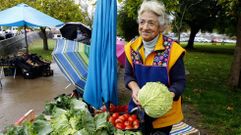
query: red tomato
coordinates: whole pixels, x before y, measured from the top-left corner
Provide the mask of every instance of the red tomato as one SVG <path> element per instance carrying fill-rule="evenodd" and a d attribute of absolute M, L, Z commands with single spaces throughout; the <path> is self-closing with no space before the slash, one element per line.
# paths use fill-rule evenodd
<path fill-rule="evenodd" d="M 131 116 L 127 113 L 123 114 L 123 115 L 125 118 L 125 120 L 129 120 L 127 119 Z"/>
<path fill-rule="evenodd" d="M 125 127 L 123 123 L 117 123 L 115 127 L 119 129 L 125 129 Z"/>
<path fill-rule="evenodd" d="M 120 119 L 124 121 L 126 120 L 125 116 L 123 115 L 119 116 L 118 119 Z"/>
<path fill-rule="evenodd" d="M 134 119 L 132 120 L 136 120 L 137 119 L 137 115 L 136 114 L 132 114 L 131 117 Z"/>
<path fill-rule="evenodd" d="M 115 124 L 119 123 L 123 123 L 125 121 L 122 119 L 118 118 L 115 120 Z"/>
<path fill-rule="evenodd" d="M 133 123 L 134 127 L 136 125 L 138 125 L 139 128 L 139 120 L 134 120 Z"/>
<path fill-rule="evenodd" d="M 133 125 L 133 129 L 138 129 L 139 127 L 139 125 Z"/>
<path fill-rule="evenodd" d="M 115 119 L 113 117 L 109 117 L 108 121 L 111 123 L 113 124 L 111 125 L 115 125 Z"/>
<path fill-rule="evenodd" d="M 131 126 L 132 124 L 133 123 L 129 121 L 125 121 L 124 124 L 126 126 Z"/>
<path fill-rule="evenodd" d="M 134 128 L 130 125 L 129 125 L 124 128 L 127 130 L 133 129 Z"/>
<path fill-rule="evenodd" d="M 119 117 L 119 113 L 115 112 L 117 113 L 113 113 L 112 116 L 113 118 L 117 119 Z"/>
<path fill-rule="evenodd" d="M 129 122 L 133 122 L 135 120 L 131 117 L 129 117 L 128 120 Z"/>

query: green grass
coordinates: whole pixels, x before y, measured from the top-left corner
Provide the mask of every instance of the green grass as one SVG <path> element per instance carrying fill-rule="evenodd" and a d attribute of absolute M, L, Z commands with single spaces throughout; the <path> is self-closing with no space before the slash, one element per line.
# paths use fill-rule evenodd
<path fill-rule="evenodd" d="M 237 135 L 241 134 L 241 94 L 240 90 L 236 91 L 231 90 L 226 84 L 232 61 L 233 58 L 234 44 L 217 45 L 207 44 L 195 44 L 195 49 L 192 51 L 187 51 L 185 59 L 185 64 L 186 68 L 190 73 L 187 77 L 187 85 L 183 96 L 184 104 L 190 104 L 195 107 L 195 109 L 201 113 L 201 118 L 202 120 L 200 124 L 216 135 Z M 40 55 L 45 59 L 50 60 L 52 59 L 51 53 L 55 44 L 55 40 L 48 40 L 49 44 L 49 51 L 42 51 L 42 40 L 38 40 L 34 41 L 30 47 L 30 52 Z"/>
<path fill-rule="evenodd" d="M 185 64 L 186 68 L 190 73 L 187 77 L 187 86 L 184 95 L 184 104 L 189 103 L 193 105 L 197 110 L 201 112 L 202 116 L 202 124 L 211 131 L 218 135 L 228 135 L 226 134 L 234 135 L 241 134 L 241 110 L 240 106 L 241 98 L 241 92 L 234 91 L 229 88 L 226 84 L 228 77 L 228 73 L 229 73 L 233 56 L 231 52 L 233 51 L 234 45 L 225 45 L 221 46 L 211 45 L 203 45 L 197 44 L 194 51 L 187 51 L 185 60 Z"/>
<path fill-rule="evenodd" d="M 55 40 L 51 39 L 48 39 L 48 44 L 49 50 L 43 50 L 43 40 L 41 39 L 40 39 L 33 41 L 29 46 L 29 52 L 33 54 L 37 54 L 37 55 L 42 57 L 44 59 L 48 61 L 52 61 L 52 56 L 51 54 L 54 48 L 55 44 Z"/>

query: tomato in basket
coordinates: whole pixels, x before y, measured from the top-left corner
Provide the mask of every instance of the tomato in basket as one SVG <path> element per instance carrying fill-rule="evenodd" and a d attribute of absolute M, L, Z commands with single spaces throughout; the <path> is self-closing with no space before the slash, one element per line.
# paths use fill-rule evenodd
<path fill-rule="evenodd" d="M 132 122 L 128 121 L 125 121 L 124 124 L 125 126 L 129 126 L 132 127 Z"/>
<path fill-rule="evenodd" d="M 119 118 L 118 117 L 115 121 L 115 124 L 119 123 L 123 123 L 125 121 L 123 119 Z"/>
<path fill-rule="evenodd" d="M 115 127 L 118 129 L 122 129 L 121 130 L 125 129 L 125 125 L 122 123 L 117 123 Z"/>
<path fill-rule="evenodd" d="M 137 115 L 136 114 L 132 114 L 131 116 L 133 120 L 136 120 L 137 119 Z"/>
<path fill-rule="evenodd" d="M 133 121 L 133 126 L 139 128 L 140 123 L 139 120 L 137 120 L 137 119 Z"/>
<path fill-rule="evenodd" d="M 110 116 L 108 120 L 111 124 L 112 122 L 112 125 L 115 125 L 115 120 L 111 115 L 111 118 Z"/>
<path fill-rule="evenodd" d="M 129 130 L 133 129 L 133 127 L 129 125 L 125 127 L 125 130 Z"/>
<path fill-rule="evenodd" d="M 136 114 L 133 114 L 131 115 L 127 113 L 122 114 L 122 115 L 118 113 L 113 113 L 109 118 L 108 122 L 109 121 L 114 126 L 118 129 L 125 130 L 129 130 L 138 129 L 140 125 L 140 123 L 138 119 Z"/>
<path fill-rule="evenodd" d="M 131 116 L 127 113 L 126 113 L 124 115 L 123 113 L 123 117 L 126 119 L 124 120 L 129 120 L 127 119 Z"/>
<path fill-rule="evenodd" d="M 119 117 L 119 113 L 115 112 L 117 113 L 113 113 L 112 116 L 115 120 L 116 119 Z"/>

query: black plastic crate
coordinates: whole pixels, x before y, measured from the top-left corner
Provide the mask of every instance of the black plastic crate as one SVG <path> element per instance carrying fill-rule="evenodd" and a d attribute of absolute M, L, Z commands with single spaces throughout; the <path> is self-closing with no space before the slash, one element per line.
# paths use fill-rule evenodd
<path fill-rule="evenodd" d="M 4 75 L 7 76 L 14 76 L 16 69 L 17 68 L 11 67 L 6 67 L 8 68 L 3 68 Z"/>
<path fill-rule="evenodd" d="M 43 70 L 42 73 L 43 78 L 44 77 L 53 76 L 53 70 L 49 69 L 50 70 Z"/>
<path fill-rule="evenodd" d="M 25 79 L 33 79 L 41 76 L 41 72 L 37 69 L 39 68 L 34 68 L 26 69 L 22 68 L 22 74 Z"/>

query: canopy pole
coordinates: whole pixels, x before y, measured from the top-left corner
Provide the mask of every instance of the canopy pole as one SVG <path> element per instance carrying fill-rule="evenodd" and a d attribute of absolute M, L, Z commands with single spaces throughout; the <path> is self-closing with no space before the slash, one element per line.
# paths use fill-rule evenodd
<path fill-rule="evenodd" d="M 28 54 L 29 53 L 28 46 L 27 36 L 26 25 L 24 25 L 24 31 L 25 37 L 26 49 L 26 53 Z"/>

